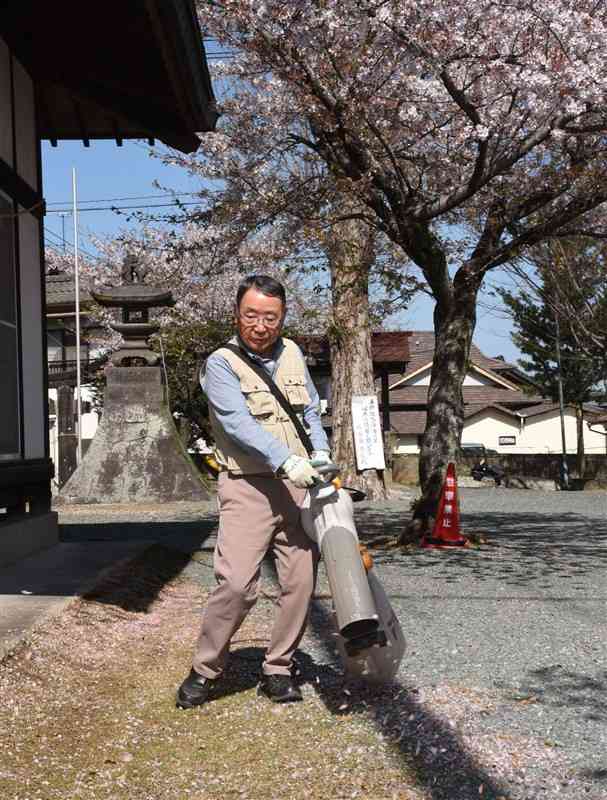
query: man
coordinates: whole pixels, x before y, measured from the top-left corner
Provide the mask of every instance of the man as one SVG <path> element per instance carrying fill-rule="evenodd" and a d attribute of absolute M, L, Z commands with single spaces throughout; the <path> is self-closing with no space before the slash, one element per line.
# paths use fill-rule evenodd
<path fill-rule="evenodd" d="M 314 450 L 310 458 L 292 422 L 259 376 L 240 356 L 226 348 L 220 348 L 209 357 L 200 383 L 208 399 L 210 419 L 216 445 L 216 458 L 222 469 L 218 479 L 219 529 L 213 564 L 218 584 L 206 604 L 201 631 L 196 645 L 191 672 L 177 690 L 177 707 L 190 708 L 203 704 L 212 693 L 214 681 L 221 675 L 227 658 L 230 640 L 255 602 L 262 560 L 269 550 L 274 554 L 281 592 L 270 642 L 265 657 L 259 691 L 276 703 L 302 700 L 301 694 L 291 677 L 292 657 L 303 635 L 316 575 L 317 551 L 300 523 L 300 508 L 307 489 L 320 476 L 312 463 L 330 462 L 329 447 L 319 416 L 319 399 L 297 344 L 280 336 L 286 313 L 285 289 L 279 282 L 263 274 L 246 277 L 237 290 L 235 316 L 237 335 L 231 340 L 270 375 L 308 429 Z"/>

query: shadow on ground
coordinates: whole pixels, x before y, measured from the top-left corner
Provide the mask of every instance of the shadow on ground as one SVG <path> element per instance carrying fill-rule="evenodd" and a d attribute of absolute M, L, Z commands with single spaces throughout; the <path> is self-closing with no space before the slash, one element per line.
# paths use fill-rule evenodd
<path fill-rule="evenodd" d="M 90 602 L 106 603 L 128 612 L 140 613 L 147 612 L 159 595 L 164 586 L 180 574 L 190 561 L 190 553 L 166 547 L 159 544 L 153 544 L 142 552 L 113 567 L 95 583 L 94 587 L 82 595 L 83 599 Z"/>
<path fill-rule="evenodd" d="M 201 544 L 217 526 L 217 518 L 214 514 L 207 519 L 191 521 L 173 521 L 155 522 L 149 521 L 135 522 L 131 521 L 74 523 L 62 523 L 59 527 L 60 541 L 65 542 L 102 541 L 153 541 L 160 542 L 172 547 L 180 547 L 184 543 L 189 549 L 191 545 Z"/>
<path fill-rule="evenodd" d="M 607 723 L 607 669 L 600 670 L 594 677 L 583 673 L 563 668 L 559 663 L 530 671 L 518 682 L 515 699 L 524 698 L 526 702 L 549 705 L 560 708 L 572 709 L 589 721 Z M 509 688 L 503 684 L 495 683 L 498 688 Z"/>
<path fill-rule="evenodd" d="M 336 716 L 362 715 L 401 755 L 408 769 L 413 771 L 419 785 L 424 786 L 432 800 L 464 800 L 481 796 L 487 800 L 508 800 L 509 794 L 505 788 L 497 785 L 466 751 L 457 734 L 435 715 L 428 711 L 416 696 L 416 691 L 404 687 L 396 682 L 383 687 L 372 687 L 360 684 L 348 684 L 348 694 L 344 694 L 344 677 L 337 665 L 316 663 L 306 652 L 296 651 L 295 660 L 298 684 L 310 684 L 329 712 Z M 264 656 L 264 649 L 256 647 L 245 647 L 231 651 L 229 664 L 213 695 L 215 699 L 250 689 L 258 683 Z M 313 608 L 313 626 L 319 635 L 326 636 L 327 614 L 321 607 Z"/>
<path fill-rule="evenodd" d="M 563 582 L 560 588 L 566 591 L 567 581 L 575 586 L 576 580 L 592 572 L 598 573 L 607 567 L 607 520 L 596 519 L 590 520 L 575 514 L 519 513 L 488 513 L 463 515 L 462 525 L 464 532 L 481 534 L 488 542 L 477 548 L 453 548 L 448 550 L 397 549 L 373 549 L 374 557 L 378 564 L 405 566 L 408 574 L 415 571 L 427 571 L 429 566 L 439 566 L 431 572 L 434 579 L 450 582 L 458 581 L 467 575 L 477 580 L 487 580 L 517 587 L 530 586 L 537 592 L 554 584 L 555 577 Z M 375 539 L 397 535 L 404 523 L 401 513 L 365 509 L 357 514 L 358 533 L 362 541 L 372 546 Z M 453 566 L 457 566 L 457 577 L 454 576 Z"/>
<path fill-rule="evenodd" d="M 338 666 L 326 665 L 317 666 L 308 655 L 297 653 L 297 660 L 305 679 L 310 681 L 328 709 L 335 714 L 361 714 L 372 721 L 378 732 L 398 750 L 409 767 L 414 770 L 419 784 L 424 786 L 432 800 L 463 800 L 481 796 L 486 800 L 507 800 L 510 796 L 506 788 L 497 784 L 467 750 L 458 733 L 438 716 L 427 709 L 417 696 L 417 691 L 397 681 L 381 687 L 371 687 L 366 684 L 357 683 L 348 686 L 349 695 L 344 695 L 344 679 Z M 328 608 L 316 600 L 311 609 L 310 626 L 330 660 L 335 658 L 332 633 L 333 627 Z"/>
<path fill-rule="evenodd" d="M 361 715 L 372 722 L 378 733 L 398 751 L 409 769 L 413 770 L 419 784 L 424 786 L 432 800 L 468 800 L 473 797 L 481 797 L 485 800 L 509 800 L 510 796 L 506 788 L 497 784 L 467 750 L 458 733 L 445 721 L 425 707 L 417 696 L 417 690 L 396 681 L 382 687 L 374 687 L 358 682 L 347 685 L 347 695 L 343 672 L 335 654 L 334 628 L 328 604 L 314 599 L 311 605 L 308 629 L 327 663 L 318 664 L 312 657 L 301 651 L 296 651 L 295 660 L 300 682 L 310 683 L 328 710 L 335 715 Z M 270 568 L 267 575 L 277 581 L 276 572 Z M 258 674 L 261 667 L 262 654 L 255 668 Z M 240 651 L 235 651 L 231 657 L 238 659 Z M 247 658 L 257 658 L 253 652 Z"/>
<path fill-rule="evenodd" d="M 202 549 L 217 525 L 216 515 L 212 515 L 207 519 L 188 521 L 157 522 L 149 521 L 135 522 L 129 521 L 77 523 L 60 524 L 60 542 L 74 544 L 90 543 L 91 547 L 104 543 L 149 542 L 150 546 L 138 554 L 128 559 L 122 567 L 113 568 L 97 582 L 93 590 L 84 594 L 84 599 L 105 603 L 110 596 L 112 604 L 117 605 L 125 611 L 141 612 L 147 611 L 165 585 L 175 578 L 190 562 L 192 553 Z"/>

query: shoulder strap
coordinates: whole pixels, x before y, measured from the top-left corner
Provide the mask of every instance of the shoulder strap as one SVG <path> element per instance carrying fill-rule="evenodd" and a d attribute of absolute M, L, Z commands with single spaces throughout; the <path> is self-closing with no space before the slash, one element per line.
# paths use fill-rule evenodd
<path fill-rule="evenodd" d="M 301 441 L 310 456 L 314 448 L 309 436 L 305 430 L 300 420 L 287 399 L 267 372 L 259 365 L 241 348 L 231 343 L 223 344 L 221 349 L 227 349 L 242 359 L 268 387 L 270 391 L 288 416 L 294 426 Z"/>

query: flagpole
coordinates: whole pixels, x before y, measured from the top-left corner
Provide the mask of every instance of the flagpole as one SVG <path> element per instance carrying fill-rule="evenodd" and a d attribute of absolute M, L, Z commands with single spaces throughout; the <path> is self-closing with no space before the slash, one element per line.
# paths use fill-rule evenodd
<path fill-rule="evenodd" d="M 77 412 L 77 463 L 80 464 L 82 460 L 82 430 L 81 419 L 82 415 L 81 400 L 81 374 L 80 351 L 80 306 L 79 283 L 79 260 L 78 237 L 77 197 L 76 182 L 76 170 L 73 166 L 72 173 L 73 207 L 74 233 L 74 261 L 75 295 L 76 342 L 76 390 Z"/>

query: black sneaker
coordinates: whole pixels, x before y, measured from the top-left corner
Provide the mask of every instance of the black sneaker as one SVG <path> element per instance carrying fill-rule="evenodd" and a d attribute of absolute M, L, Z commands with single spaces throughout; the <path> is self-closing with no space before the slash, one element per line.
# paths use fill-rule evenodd
<path fill-rule="evenodd" d="M 274 702 L 281 703 L 301 701 L 303 698 L 300 690 L 293 682 L 292 678 L 287 675 L 277 674 L 279 675 L 264 675 L 261 680 L 258 689 L 258 694 L 262 694 Z"/>
<path fill-rule="evenodd" d="M 213 680 L 200 675 L 192 668 L 189 675 L 182 683 L 177 691 L 176 700 L 176 708 L 189 709 L 203 704 L 207 701 Z"/>

